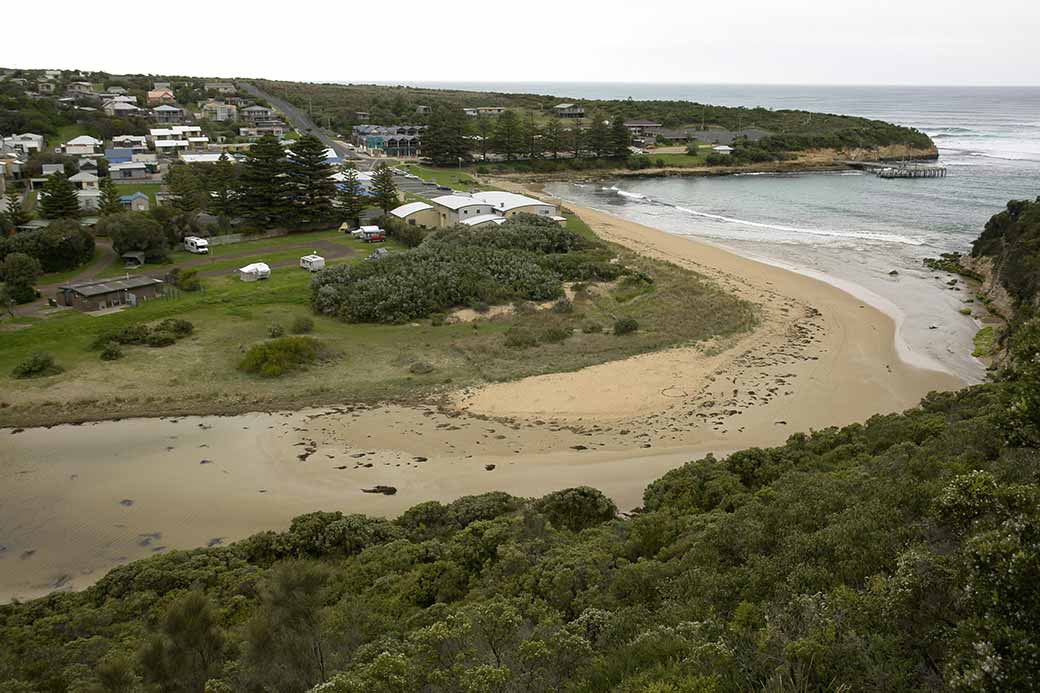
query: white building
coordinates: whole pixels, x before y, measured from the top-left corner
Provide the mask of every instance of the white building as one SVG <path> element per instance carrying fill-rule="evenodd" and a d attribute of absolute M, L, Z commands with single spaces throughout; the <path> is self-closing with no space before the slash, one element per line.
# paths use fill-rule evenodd
<path fill-rule="evenodd" d="M 99 153 L 100 148 L 103 146 L 103 142 L 88 135 L 82 135 L 69 141 L 62 146 L 63 151 L 66 155 L 75 156 L 93 155 Z"/>
<path fill-rule="evenodd" d="M 2 138 L 2 142 L 3 148 L 12 150 L 24 155 L 27 155 L 33 152 L 39 152 L 43 150 L 45 145 L 45 140 L 44 136 L 33 133 L 21 133 Z"/>
<path fill-rule="evenodd" d="M 472 198 L 490 206 L 492 212 L 499 214 L 507 218 L 519 213 L 527 213 L 550 218 L 559 221 L 559 211 L 556 206 L 531 197 L 514 193 L 501 191 L 474 192 Z"/>
<path fill-rule="evenodd" d="M 434 198 L 430 201 L 437 210 L 441 227 L 453 225 L 468 218 L 476 216 L 490 214 L 494 212 L 492 204 L 478 199 L 472 196 L 451 194 Z"/>

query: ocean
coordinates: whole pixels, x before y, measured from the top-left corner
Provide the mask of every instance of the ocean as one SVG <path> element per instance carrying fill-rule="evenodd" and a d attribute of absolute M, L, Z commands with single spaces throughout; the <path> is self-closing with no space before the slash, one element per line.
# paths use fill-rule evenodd
<path fill-rule="evenodd" d="M 902 349 L 909 360 L 953 372 L 974 383 L 984 377 L 983 365 L 969 354 L 978 322 L 959 313 L 967 294 L 947 287 L 948 278 L 923 269 L 921 259 L 950 251 L 968 251 L 987 220 L 1010 200 L 1040 197 L 1040 88 L 957 87 L 870 87 L 563 83 L 443 83 L 423 86 L 547 94 L 580 98 L 681 99 L 720 105 L 798 109 L 863 116 L 915 127 L 930 135 L 939 147 L 941 163 L 949 169 L 947 178 L 883 180 L 868 173 L 850 172 L 672 178 L 634 178 L 551 184 L 547 190 L 565 200 L 606 211 L 656 228 L 722 245 L 739 253 L 824 278 L 889 313 L 898 322 Z"/>

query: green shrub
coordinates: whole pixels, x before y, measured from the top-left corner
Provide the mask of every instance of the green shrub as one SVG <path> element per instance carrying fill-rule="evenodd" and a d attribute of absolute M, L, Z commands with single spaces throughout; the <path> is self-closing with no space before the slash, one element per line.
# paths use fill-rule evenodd
<path fill-rule="evenodd" d="M 155 326 L 154 330 L 159 331 L 167 332 L 178 338 L 178 339 L 192 334 L 194 328 L 193 324 L 189 321 L 181 319 L 168 318 L 163 320 Z"/>
<path fill-rule="evenodd" d="M 284 336 L 284 329 L 281 324 L 276 323 L 269 326 L 268 331 L 268 336 L 271 338 L 278 338 Z"/>
<path fill-rule="evenodd" d="M 489 311 L 491 306 L 486 302 L 482 301 L 477 301 L 469 305 L 471 309 L 480 314 L 485 314 Z"/>
<path fill-rule="evenodd" d="M 582 327 L 582 332 L 586 334 L 595 334 L 603 332 L 603 327 L 598 323 L 589 321 L 583 324 Z"/>
<path fill-rule="evenodd" d="M 536 346 L 538 341 L 534 334 L 524 329 L 516 327 L 511 327 L 505 334 L 505 345 L 510 348 L 523 349 Z"/>
<path fill-rule="evenodd" d="M 199 270 L 190 268 L 173 268 L 169 273 L 171 281 L 175 287 L 183 291 L 190 292 L 196 291 L 201 288 L 201 282 L 197 275 Z"/>
<path fill-rule="evenodd" d="M 314 328 L 314 322 L 312 318 L 308 316 L 297 316 L 293 321 L 291 327 L 291 332 L 294 334 L 307 334 L 312 332 Z"/>
<path fill-rule="evenodd" d="M 56 364 L 51 354 L 44 352 L 38 352 L 33 354 L 27 359 L 19 364 L 13 369 L 12 374 L 16 378 L 21 379 L 54 375 L 62 372 L 63 368 Z"/>
<path fill-rule="evenodd" d="M 614 322 L 613 331 L 615 335 L 623 335 L 632 333 L 638 330 L 639 326 L 637 321 L 633 318 L 629 317 L 623 317 L 618 319 Z"/>
<path fill-rule="evenodd" d="M 237 367 L 244 372 L 270 377 L 277 377 L 316 361 L 322 354 L 322 344 L 312 337 L 298 336 L 290 336 L 277 338 L 251 346 Z"/>
<path fill-rule="evenodd" d="M 441 312 L 433 313 L 430 315 L 431 326 L 441 326 L 445 324 L 447 318 L 446 314 Z"/>
<path fill-rule="evenodd" d="M 100 359 L 106 361 L 111 361 L 119 359 L 124 355 L 119 344 L 115 342 L 109 342 L 102 350 L 100 354 Z"/>
<path fill-rule="evenodd" d="M 413 374 L 426 374 L 431 373 L 434 369 L 433 365 L 427 362 L 420 361 L 412 364 L 408 370 Z"/>
<path fill-rule="evenodd" d="M 572 330 L 568 328 L 560 326 L 552 326 L 542 331 L 541 340 L 544 343 L 556 343 L 563 342 L 572 335 Z"/>
<path fill-rule="evenodd" d="M 175 335 L 169 332 L 160 330 L 155 330 L 149 334 L 146 340 L 146 343 L 149 347 L 160 348 L 172 345 L 177 341 Z"/>
<path fill-rule="evenodd" d="M 147 325 L 138 323 L 129 325 L 125 327 L 114 335 L 114 340 L 123 345 L 143 344 L 147 341 L 150 331 Z"/>

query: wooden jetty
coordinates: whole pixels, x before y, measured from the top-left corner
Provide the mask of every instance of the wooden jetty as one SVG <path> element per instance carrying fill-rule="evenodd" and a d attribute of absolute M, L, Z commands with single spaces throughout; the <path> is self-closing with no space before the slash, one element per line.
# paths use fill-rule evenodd
<path fill-rule="evenodd" d="M 908 178 L 940 178 L 946 176 L 947 169 L 943 166 L 910 161 L 890 162 L 845 160 L 838 163 L 857 169 L 870 171 L 879 177 L 885 179 Z"/>

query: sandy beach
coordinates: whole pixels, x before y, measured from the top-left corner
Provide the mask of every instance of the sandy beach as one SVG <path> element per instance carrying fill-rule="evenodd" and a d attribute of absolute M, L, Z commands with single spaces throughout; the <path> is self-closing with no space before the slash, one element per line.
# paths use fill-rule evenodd
<path fill-rule="evenodd" d="M 728 344 L 697 344 L 584 369 L 462 391 L 445 407 L 349 406 L 309 411 L 169 419 L 140 419 L 0 433 L 0 600 L 34 597 L 55 589 L 81 588 L 99 579 L 110 567 L 160 551 L 227 543 L 264 529 L 283 529 L 294 515 L 322 509 L 390 516 L 422 500 L 446 500 L 494 489 L 531 497 L 564 487 L 588 483 L 610 494 L 624 511 L 640 505 L 644 486 L 671 468 L 705 454 L 782 443 L 791 433 L 851 422 L 912 406 L 929 391 L 960 388 L 962 381 L 948 374 L 916 367 L 899 358 L 893 319 L 848 293 L 816 279 L 743 258 L 726 251 L 591 210 L 575 209 L 602 238 L 695 270 L 760 307 L 760 328 Z M 363 492 L 377 483 L 397 488 L 395 496 Z"/>

